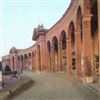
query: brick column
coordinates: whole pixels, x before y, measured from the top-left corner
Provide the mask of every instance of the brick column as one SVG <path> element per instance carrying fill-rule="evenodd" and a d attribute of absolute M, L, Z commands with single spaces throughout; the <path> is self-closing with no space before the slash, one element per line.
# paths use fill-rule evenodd
<path fill-rule="evenodd" d="M 34 70 L 34 56 L 32 54 L 32 70 Z"/>
<path fill-rule="evenodd" d="M 48 51 L 46 49 L 46 72 L 50 71 L 49 70 L 49 68 L 48 59 L 49 61 L 48 56 Z"/>
<path fill-rule="evenodd" d="M 36 72 L 38 70 L 37 67 L 37 51 L 36 49 L 35 56 L 35 66 Z"/>
<path fill-rule="evenodd" d="M 34 54 L 34 68 L 36 72 L 36 51 Z"/>
<path fill-rule="evenodd" d="M 18 70 L 18 58 L 16 54 L 15 57 L 15 70 Z"/>
<path fill-rule="evenodd" d="M 54 70 L 55 65 L 54 67 L 55 64 L 53 63 L 55 62 L 54 55 L 54 47 L 51 47 L 51 62 L 52 68 L 51 68 L 53 72 Z"/>
<path fill-rule="evenodd" d="M 71 39 L 69 38 L 68 37 L 66 41 L 67 53 L 67 73 L 70 74 L 71 74 L 72 66 L 72 52 L 71 43 Z"/>
<path fill-rule="evenodd" d="M 50 72 L 51 70 L 51 69 L 50 66 L 51 68 L 50 63 L 50 53 L 48 53 L 48 67 Z"/>
<path fill-rule="evenodd" d="M 76 58 L 76 73 L 79 77 L 81 74 L 81 31 L 77 32 L 75 32 L 75 48 L 76 54 L 75 52 L 76 56 L 75 54 Z"/>
<path fill-rule="evenodd" d="M 60 71 L 61 63 L 61 43 L 58 43 L 58 71 Z"/>
<path fill-rule="evenodd" d="M 100 0 L 97 0 L 98 6 L 97 4 L 98 8 L 98 30 L 99 42 L 99 84 L 100 82 Z"/>
<path fill-rule="evenodd" d="M 13 70 L 13 63 L 12 56 L 10 54 L 11 58 L 10 56 L 11 62 L 11 70 Z"/>
<path fill-rule="evenodd" d="M 83 46 L 84 60 L 84 82 L 90 83 L 94 80 L 92 78 L 91 65 L 91 61 L 92 49 L 92 45 L 91 32 L 91 15 L 89 14 L 90 15 L 85 15 L 83 18 Z M 90 66 L 89 64 L 90 62 Z"/>
<path fill-rule="evenodd" d="M 50 54 L 51 53 L 47 52 L 47 56 L 46 61 L 47 65 L 46 66 L 46 71 L 49 72 L 51 71 L 50 66 L 51 68 L 50 63 Z"/>
<path fill-rule="evenodd" d="M 55 59 L 54 57 L 55 61 L 55 66 L 54 64 L 55 71 L 58 71 L 58 52 L 53 53 L 55 54 Z"/>

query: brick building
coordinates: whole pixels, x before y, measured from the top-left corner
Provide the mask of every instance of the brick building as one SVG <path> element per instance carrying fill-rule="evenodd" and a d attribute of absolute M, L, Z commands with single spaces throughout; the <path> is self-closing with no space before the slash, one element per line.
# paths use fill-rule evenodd
<path fill-rule="evenodd" d="M 91 77 L 100 74 L 100 25 L 100 13 L 99 8 L 100 10 L 100 4 L 99 0 L 72 0 L 69 6 L 69 7 L 64 14 L 59 20 L 57 23 L 56 23 L 48 30 L 43 27 L 43 25 L 39 25 L 38 27 L 33 30 L 33 35 L 32 37 L 33 41 L 36 41 L 34 45 L 28 48 L 24 49 L 17 49 L 14 47 L 11 49 L 8 55 L 2 57 L 2 63 L 4 67 L 7 63 L 11 68 L 15 70 L 15 69 L 19 70 L 27 68 L 36 71 L 42 71 L 53 72 L 62 71 L 69 74 L 73 74 L 79 76 L 87 77 L 90 78 L 89 81 L 92 81 Z M 99 77 L 98 76 L 98 81 L 99 79 Z M 83 79 L 86 80 L 88 79 Z"/>

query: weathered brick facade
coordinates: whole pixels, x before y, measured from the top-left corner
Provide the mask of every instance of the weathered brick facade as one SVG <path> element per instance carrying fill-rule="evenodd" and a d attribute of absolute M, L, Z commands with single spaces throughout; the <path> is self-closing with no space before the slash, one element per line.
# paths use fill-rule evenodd
<path fill-rule="evenodd" d="M 24 69 L 26 68 L 31 69 L 35 71 L 45 71 L 50 72 L 63 71 L 70 74 L 74 74 L 78 76 L 88 77 L 88 78 L 98 73 L 100 74 L 100 25 L 100 13 L 99 8 L 100 10 L 100 4 L 99 0 L 72 0 L 70 5 L 69 7 L 60 20 L 48 30 L 43 28 L 43 26 L 41 25 L 34 29 L 32 39 L 36 41 L 34 45 L 33 46 L 26 49 L 20 49 L 12 48 L 10 54 L 3 57 L 2 58 L 2 62 L 4 66 L 7 64 L 11 66 L 12 69 Z M 93 60 L 97 59 L 96 60 L 96 61 Z M 98 59 L 95 58 L 97 57 Z M 83 79 L 86 80 L 88 79 Z"/>

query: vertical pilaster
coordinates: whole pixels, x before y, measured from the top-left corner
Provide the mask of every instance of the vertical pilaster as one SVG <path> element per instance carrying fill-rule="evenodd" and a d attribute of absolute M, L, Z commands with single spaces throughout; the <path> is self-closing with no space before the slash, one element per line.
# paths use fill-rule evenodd
<path fill-rule="evenodd" d="M 16 54 L 15 55 L 15 69 L 18 70 L 18 58 Z"/>
<path fill-rule="evenodd" d="M 59 41 L 58 46 L 58 69 L 60 72 L 61 62 L 61 43 Z"/>
<path fill-rule="evenodd" d="M 53 72 L 54 70 L 54 66 L 55 68 L 54 63 L 54 59 L 55 61 L 54 56 L 54 47 L 51 47 L 51 58 L 52 68 L 51 68 Z"/>
<path fill-rule="evenodd" d="M 79 31 L 80 32 L 75 32 L 75 48 L 76 54 L 75 52 L 76 56 L 75 54 L 76 58 L 76 73 L 79 77 L 81 74 L 81 32 Z"/>
<path fill-rule="evenodd" d="M 72 66 L 72 54 L 71 43 L 71 39 L 69 38 L 67 38 L 67 44 L 66 42 L 67 47 L 66 45 L 67 49 L 67 73 L 70 74 L 71 74 Z"/>
<path fill-rule="evenodd" d="M 84 60 L 84 77 L 85 75 L 84 79 L 86 79 L 84 81 L 88 83 L 92 82 L 93 81 L 92 78 L 92 70 L 91 72 L 92 68 L 91 64 L 92 62 L 90 61 L 92 61 L 91 57 L 92 53 L 92 45 L 91 32 L 91 16 L 89 13 L 87 16 L 86 14 L 83 18 L 83 46 Z"/>

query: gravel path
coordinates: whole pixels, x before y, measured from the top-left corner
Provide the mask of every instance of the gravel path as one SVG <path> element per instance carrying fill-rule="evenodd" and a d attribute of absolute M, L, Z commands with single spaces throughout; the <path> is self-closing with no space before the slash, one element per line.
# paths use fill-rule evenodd
<path fill-rule="evenodd" d="M 25 91 L 21 93 L 12 99 L 13 100 L 100 100 L 100 99 L 99 95 L 84 87 L 77 85 L 79 84 L 74 83 L 68 79 L 66 75 L 58 73 L 50 73 L 40 72 L 42 73 L 38 72 L 33 72 L 29 71 L 25 73 L 30 76 L 34 81 L 34 83 L 32 87 Z"/>

